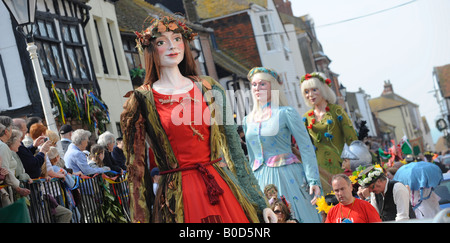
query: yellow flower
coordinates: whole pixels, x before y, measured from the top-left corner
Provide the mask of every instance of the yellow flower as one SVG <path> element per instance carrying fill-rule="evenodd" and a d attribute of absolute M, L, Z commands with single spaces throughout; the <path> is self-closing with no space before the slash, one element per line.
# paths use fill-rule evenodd
<path fill-rule="evenodd" d="M 382 169 L 382 167 L 378 164 L 377 164 L 373 167 L 376 168 Z"/>
<path fill-rule="evenodd" d="M 318 214 L 319 213 L 322 211 L 326 213 L 327 215 L 329 211 L 333 206 L 332 204 L 330 205 L 327 204 L 325 199 L 324 196 L 322 196 L 316 200 L 316 205 L 317 205 L 316 209 L 318 210 Z"/>
<path fill-rule="evenodd" d="M 357 182 L 357 180 L 358 176 L 350 176 L 349 179 L 351 180 L 352 184 L 356 184 Z"/>

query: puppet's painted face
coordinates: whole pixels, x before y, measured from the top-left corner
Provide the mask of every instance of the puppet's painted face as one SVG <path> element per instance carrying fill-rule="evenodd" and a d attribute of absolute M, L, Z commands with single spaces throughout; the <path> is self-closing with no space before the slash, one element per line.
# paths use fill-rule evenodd
<path fill-rule="evenodd" d="M 264 75 L 260 73 L 256 73 L 251 79 L 251 91 L 253 94 L 254 98 L 258 101 L 262 103 L 266 103 L 271 101 L 271 82 L 265 78 L 264 79 Z"/>
<path fill-rule="evenodd" d="M 163 67 L 167 67 L 176 66 L 183 60 L 185 47 L 182 37 L 181 33 L 175 33 L 171 31 L 161 33 L 161 36 L 156 39 L 156 47 L 159 55 L 160 61 L 160 65 Z"/>
<path fill-rule="evenodd" d="M 312 105 L 317 105 L 323 101 L 324 101 L 324 99 L 319 89 L 314 87 L 315 88 L 306 89 L 304 90 L 304 94 L 305 96 L 309 101 Z"/>

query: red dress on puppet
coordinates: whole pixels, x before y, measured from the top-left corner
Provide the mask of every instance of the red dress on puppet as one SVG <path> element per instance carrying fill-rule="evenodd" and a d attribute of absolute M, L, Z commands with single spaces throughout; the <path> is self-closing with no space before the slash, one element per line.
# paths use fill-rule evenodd
<path fill-rule="evenodd" d="M 153 90 L 154 98 L 156 106 L 162 125 L 167 135 L 174 153 L 179 163 L 180 168 L 185 168 L 193 166 L 198 163 L 204 164 L 211 161 L 210 146 L 210 112 L 201 92 L 194 83 L 194 87 L 188 93 L 172 95 L 167 95 L 161 94 Z M 219 197 L 219 202 L 213 206 L 210 202 L 206 186 L 199 170 L 193 169 L 182 171 L 182 186 L 184 209 L 184 218 L 186 223 L 217 222 L 231 223 L 240 222 L 249 222 L 241 206 L 226 183 L 212 165 L 206 165 L 205 167 L 214 177 L 223 192 Z"/>

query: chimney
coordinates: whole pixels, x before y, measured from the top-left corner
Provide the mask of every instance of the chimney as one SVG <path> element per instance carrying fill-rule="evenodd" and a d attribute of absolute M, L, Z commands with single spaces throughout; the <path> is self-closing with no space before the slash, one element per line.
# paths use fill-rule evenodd
<path fill-rule="evenodd" d="M 293 10 L 292 12 L 291 2 L 288 0 L 274 0 L 274 4 L 275 4 L 277 10 L 282 13 L 292 16 L 293 16 Z"/>
<path fill-rule="evenodd" d="M 187 19 L 191 22 L 196 23 L 198 23 L 199 19 L 199 17 L 196 10 L 196 1 L 194 0 L 183 0 L 183 3 L 186 14 Z"/>
<path fill-rule="evenodd" d="M 391 83 L 390 80 L 385 80 L 384 83 L 384 89 L 382 93 L 382 95 L 384 95 L 393 94 L 394 92 L 393 93 L 393 88 Z"/>

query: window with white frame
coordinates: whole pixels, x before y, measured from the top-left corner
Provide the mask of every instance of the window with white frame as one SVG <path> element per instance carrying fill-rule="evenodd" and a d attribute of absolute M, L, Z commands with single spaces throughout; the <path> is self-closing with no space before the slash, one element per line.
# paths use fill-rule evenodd
<path fill-rule="evenodd" d="M 143 68 L 141 64 L 141 59 L 140 61 L 139 53 L 136 47 L 135 37 L 133 36 L 122 36 L 122 40 L 123 48 L 125 53 L 125 57 L 127 62 L 128 69 L 131 70 L 137 68 Z"/>
<path fill-rule="evenodd" d="M 78 25 L 69 23 L 61 23 L 61 33 L 64 44 L 69 66 L 70 73 L 74 81 L 79 82 L 86 82 L 90 80 L 85 53 L 84 50 L 85 45 L 82 41 Z"/>
<path fill-rule="evenodd" d="M 45 19 L 37 19 L 37 30 L 35 34 L 35 42 L 38 49 L 39 60 L 41 67 L 42 73 L 45 78 L 54 80 L 59 81 L 66 81 L 66 75 L 65 75 L 63 63 L 60 46 L 61 41 L 57 37 L 54 21 Z"/>
<path fill-rule="evenodd" d="M 113 23 L 109 22 L 107 22 L 107 25 L 110 39 L 112 47 L 113 53 L 114 58 L 117 71 L 117 75 L 121 76 L 121 70 L 119 65 L 118 58 L 116 52 L 115 43 L 114 45 L 115 39 L 114 37 L 113 39 L 113 34 L 111 30 L 111 25 L 113 25 Z"/>
<path fill-rule="evenodd" d="M 289 61 L 289 53 L 292 51 L 290 51 L 286 42 L 283 34 L 280 35 L 282 45 L 283 47 L 285 57 L 286 61 Z"/>
<path fill-rule="evenodd" d="M 105 52 L 102 39 L 101 39 L 99 30 L 98 25 L 97 19 L 93 19 L 96 32 L 97 39 L 98 43 L 98 47 L 102 63 L 103 72 L 104 74 L 108 74 L 109 73 L 106 61 Z"/>
<path fill-rule="evenodd" d="M 275 42 L 273 30 L 270 20 L 268 15 L 261 15 L 260 17 L 261 25 L 265 41 L 266 45 L 266 47 L 268 51 L 275 50 Z"/>

